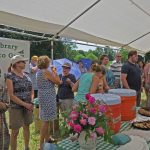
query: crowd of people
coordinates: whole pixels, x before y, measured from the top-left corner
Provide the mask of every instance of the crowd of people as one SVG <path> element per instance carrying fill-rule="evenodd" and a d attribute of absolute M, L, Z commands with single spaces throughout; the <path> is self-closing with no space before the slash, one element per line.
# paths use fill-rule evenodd
<path fill-rule="evenodd" d="M 10 104 L 8 105 L 3 101 L 4 99 L 1 94 L 0 111 L 0 138 L 3 139 L 1 130 L 4 125 L 3 133 L 5 134 L 5 143 L 1 144 L 3 140 L 0 141 L 0 149 L 8 150 L 9 142 L 11 150 L 17 150 L 17 138 L 20 128 L 23 127 L 23 134 L 25 146 L 25 150 L 29 150 L 30 125 L 33 121 L 33 102 L 34 98 L 38 97 L 39 103 L 39 117 L 42 123 L 39 142 L 40 140 L 39 150 L 42 150 L 43 143 L 49 141 L 51 137 L 48 131 L 49 125 L 49 121 L 56 120 L 58 107 L 60 108 L 60 112 L 69 111 L 72 106 L 80 101 L 85 102 L 85 95 L 88 93 L 92 94 L 95 93 L 106 93 L 109 89 L 113 88 L 117 88 L 134 89 L 137 94 L 137 100 L 136 102 L 137 106 L 141 106 L 141 92 L 144 86 L 146 92 L 147 98 L 147 106 L 150 106 L 150 96 L 149 92 L 150 88 L 150 63 L 145 65 L 142 61 L 138 63 L 138 56 L 137 51 L 130 51 L 128 54 L 128 59 L 123 65 L 121 62 L 121 57 L 122 57 L 120 53 L 116 53 L 115 59 L 112 63 L 109 68 L 107 66 L 109 61 L 109 57 L 107 55 L 103 55 L 100 57 L 100 61 L 94 61 L 92 62 L 90 71 L 87 71 L 82 62 L 79 62 L 79 68 L 81 71 L 81 77 L 78 79 L 75 78 L 75 75 L 70 73 L 71 69 L 71 64 L 66 62 L 62 66 L 62 73 L 57 75 L 57 69 L 53 66 L 49 67 L 51 63 L 51 59 L 47 56 L 39 56 L 41 57 L 33 56 L 31 60 L 29 67 L 30 72 L 28 73 L 24 71 L 26 63 L 28 60 L 19 55 L 12 57 L 10 66 L 7 73 L 6 78 L 6 85 L 10 101 Z M 9 111 L 9 119 L 10 137 L 7 126 L 4 112 L 8 109 Z M 58 89 L 56 92 L 56 84 Z M 77 92 L 76 95 L 73 93 Z"/>

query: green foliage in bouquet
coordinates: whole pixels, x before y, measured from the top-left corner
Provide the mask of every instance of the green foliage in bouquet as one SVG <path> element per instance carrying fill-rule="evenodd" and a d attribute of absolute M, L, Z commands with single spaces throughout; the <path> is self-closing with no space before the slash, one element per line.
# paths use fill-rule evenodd
<path fill-rule="evenodd" d="M 78 104 L 73 106 L 70 112 L 66 112 L 62 113 L 63 119 L 62 117 L 61 124 L 61 128 L 60 126 L 62 136 L 66 134 L 70 134 L 79 136 L 82 131 L 85 131 L 86 133 L 85 139 L 90 138 L 94 139 L 98 137 L 99 136 L 103 136 L 105 141 L 111 142 L 111 138 L 112 132 L 109 127 L 108 124 L 108 119 L 106 116 L 106 107 L 104 104 L 100 104 L 100 102 L 95 100 L 96 99 L 89 94 L 86 95 L 87 102 L 83 103 L 84 102 L 79 102 Z"/>

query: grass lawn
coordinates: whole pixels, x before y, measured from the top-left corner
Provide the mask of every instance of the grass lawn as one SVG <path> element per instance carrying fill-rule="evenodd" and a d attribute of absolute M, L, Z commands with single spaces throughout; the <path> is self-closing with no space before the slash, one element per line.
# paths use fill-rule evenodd
<path fill-rule="evenodd" d="M 38 150 L 39 140 L 39 134 L 37 133 L 35 133 L 35 126 L 33 122 L 32 125 L 30 127 L 30 150 Z M 24 146 L 23 135 L 22 129 L 21 127 L 20 132 L 18 138 L 18 149 L 16 150 L 24 150 Z"/>

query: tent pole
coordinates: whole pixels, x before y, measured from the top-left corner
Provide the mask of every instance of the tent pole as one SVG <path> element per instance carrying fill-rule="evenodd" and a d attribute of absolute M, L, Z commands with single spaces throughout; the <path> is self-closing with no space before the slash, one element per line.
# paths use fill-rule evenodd
<path fill-rule="evenodd" d="M 65 26 L 61 29 L 52 37 L 51 44 L 51 59 L 53 63 L 53 49 L 54 41 L 57 36 L 60 36 L 58 35 L 62 32 L 69 26 L 84 14 L 97 4 L 97 3 L 101 1 L 102 0 L 98 0 L 90 6 L 79 15 L 76 17 Z"/>
<path fill-rule="evenodd" d="M 53 56 L 54 46 L 54 39 L 52 39 L 51 42 L 51 62 L 53 65 L 53 58 L 54 60 Z"/>
<path fill-rule="evenodd" d="M 71 21 L 65 26 L 61 29 L 52 37 L 51 44 L 51 58 L 53 62 L 53 42 L 57 36 L 60 36 L 58 35 L 62 32 L 72 24 L 83 15 L 88 11 L 94 7 L 95 5 L 101 1 L 103 0 L 98 0 L 95 2 L 81 13 Z"/>
<path fill-rule="evenodd" d="M 142 35 L 139 37 L 126 44 L 121 47 L 122 48 L 123 48 L 129 45 L 142 38 L 148 35 L 149 33 L 150 35 L 150 32 L 145 33 L 144 35 Z"/>

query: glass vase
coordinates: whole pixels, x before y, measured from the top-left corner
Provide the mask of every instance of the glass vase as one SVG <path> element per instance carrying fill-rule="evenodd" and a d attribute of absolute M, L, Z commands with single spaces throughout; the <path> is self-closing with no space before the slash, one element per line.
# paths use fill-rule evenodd
<path fill-rule="evenodd" d="M 85 139 L 86 133 L 87 132 L 83 131 L 80 133 L 80 135 L 78 139 L 79 144 L 80 146 L 80 150 L 96 150 L 97 138 L 95 139 L 93 139 L 89 137 L 88 136 L 87 140 Z"/>

